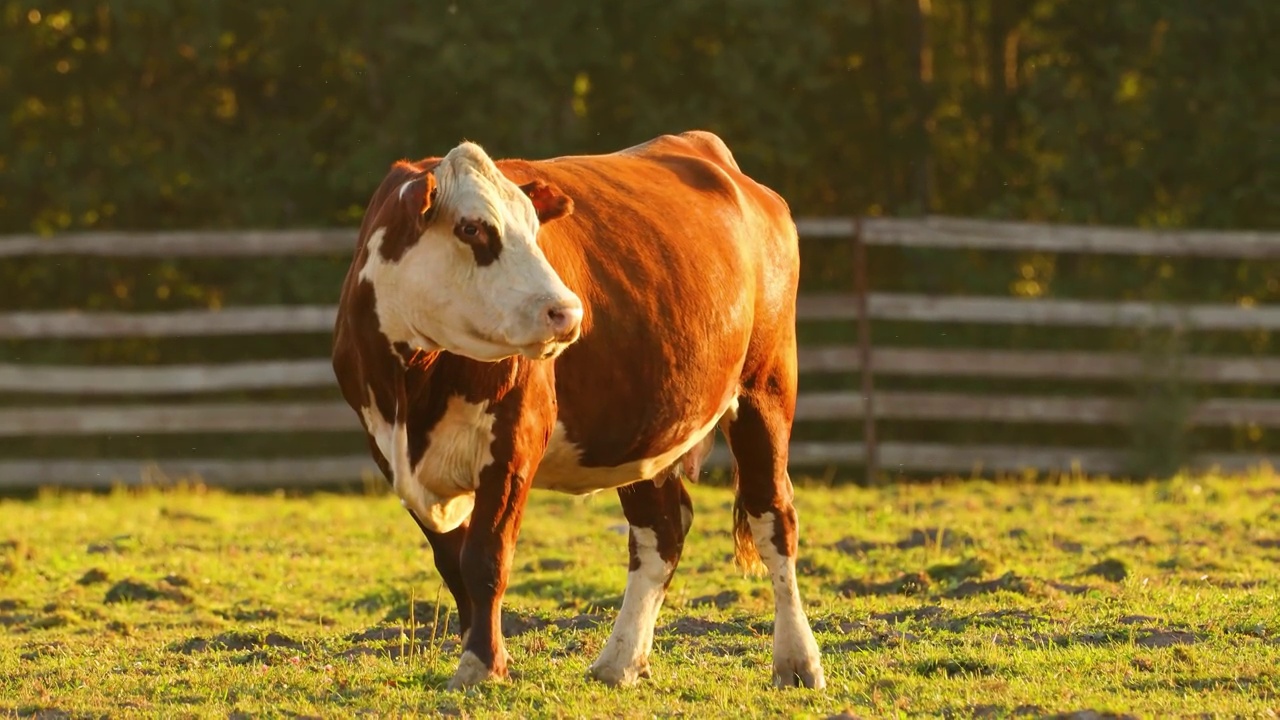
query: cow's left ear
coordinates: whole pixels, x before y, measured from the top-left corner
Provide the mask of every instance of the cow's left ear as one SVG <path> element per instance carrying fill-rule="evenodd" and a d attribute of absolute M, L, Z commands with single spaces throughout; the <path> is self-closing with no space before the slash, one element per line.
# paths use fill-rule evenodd
<path fill-rule="evenodd" d="M 569 215 L 573 212 L 573 203 L 572 199 L 561 193 L 557 187 L 536 179 L 519 187 L 530 198 L 537 213 L 538 218 L 541 223 L 545 223 L 557 218 Z"/>
<path fill-rule="evenodd" d="M 434 201 L 437 184 L 433 173 L 428 173 L 420 177 L 404 183 L 399 190 L 399 200 L 410 212 L 416 215 L 425 215 L 431 208 Z"/>

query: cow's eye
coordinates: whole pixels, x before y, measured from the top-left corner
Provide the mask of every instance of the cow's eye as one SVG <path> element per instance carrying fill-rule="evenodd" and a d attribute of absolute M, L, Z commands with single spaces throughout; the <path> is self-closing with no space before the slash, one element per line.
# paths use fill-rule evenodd
<path fill-rule="evenodd" d="M 478 226 L 473 223 L 466 223 L 461 229 L 462 234 L 469 237 L 475 237 L 480 233 Z"/>

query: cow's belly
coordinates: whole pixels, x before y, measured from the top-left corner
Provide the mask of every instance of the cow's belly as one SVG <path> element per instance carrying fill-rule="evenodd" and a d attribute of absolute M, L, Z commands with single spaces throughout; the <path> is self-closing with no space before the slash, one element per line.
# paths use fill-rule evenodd
<path fill-rule="evenodd" d="M 446 412 L 429 432 L 425 454 L 414 463 L 408 456 L 407 429 L 388 422 L 371 406 L 362 409 L 368 431 L 393 470 L 393 487 L 404 505 L 413 512 L 427 529 L 443 533 L 458 527 L 472 512 L 480 472 L 495 460 L 491 454 L 495 417 L 488 412 L 488 403 L 470 403 L 457 396 L 450 398 Z M 731 396 L 711 419 L 681 437 L 675 437 L 649 457 L 609 467 L 585 467 L 580 463 L 581 451 L 568 437 L 565 426 L 557 421 L 533 482 L 533 487 L 575 494 L 586 494 L 655 478 L 693 450 L 713 431 L 722 417 L 736 410 L 736 396 Z"/>
<path fill-rule="evenodd" d="M 556 423 L 545 454 L 533 480 L 533 487 L 575 494 L 585 494 L 618 487 L 640 481 L 653 479 L 691 451 L 713 432 L 722 417 L 736 409 L 736 397 L 731 397 L 709 421 L 681 438 L 676 438 L 669 446 L 648 457 L 614 466 L 583 466 L 580 461 L 581 449 L 568 439 L 565 426 L 561 422 Z"/>

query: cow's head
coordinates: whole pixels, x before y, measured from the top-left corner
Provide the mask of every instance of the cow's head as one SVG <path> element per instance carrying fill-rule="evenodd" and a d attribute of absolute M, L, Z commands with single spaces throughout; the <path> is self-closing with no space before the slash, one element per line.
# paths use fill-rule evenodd
<path fill-rule="evenodd" d="M 579 298 L 568 289 L 546 259 L 536 239 L 541 224 L 572 212 L 572 201 L 542 181 L 519 186 L 507 179 L 479 146 L 464 142 L 445 156 L 429 173 L 416 173 L 392 191 L 367 242 L 367 258 L 359 277 L 373 286 L 381 329 L 393 343 L 403 342 L 427 350 L 442 350 L 486 362 L 517 355 L 535 359 L 553 358 L 578 338 L 584 309 Z"/>

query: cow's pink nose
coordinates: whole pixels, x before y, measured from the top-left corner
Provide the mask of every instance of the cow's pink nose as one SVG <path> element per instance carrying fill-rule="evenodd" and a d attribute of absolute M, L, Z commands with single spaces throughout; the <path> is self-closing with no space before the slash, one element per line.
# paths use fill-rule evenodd
<path fill-rule="evenodd" d="M 584 313 L 580 305 L 561 305 L 550 306 L 545 313 L 550 328 L 557 340 L 566 341 L 573 340 L 579 330 Z"/>

